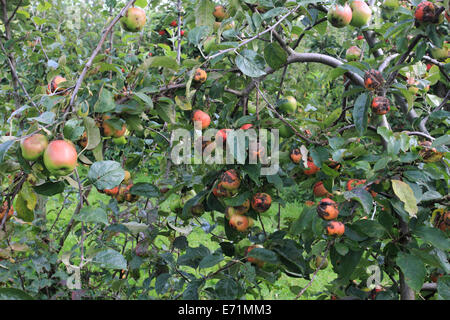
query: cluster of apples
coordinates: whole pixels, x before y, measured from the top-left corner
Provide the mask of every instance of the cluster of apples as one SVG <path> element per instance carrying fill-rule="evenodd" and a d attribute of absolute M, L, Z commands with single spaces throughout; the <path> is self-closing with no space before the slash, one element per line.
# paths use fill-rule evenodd
<path fill-rule="evenodd" d="M 328 20 L 333 27 L 340 28 L 347 27 L 345 26 L 350 25 L 356 27 L 362 27 L 368 24 L 372 15 L 372 11 L 368 5 L 364 1 L 360 0 L 353 0 L 349 6 L 346 2 L 343 6 L 338 4 L 334 5 L 328 10 L 327 17 Z"/>
<path fill-rule="evenodd" d="M 320 169 L 313 161 L 312 157 L 309 156 L 307 159 L 307 164 L 303 171 L 304 175 L 311 176 L 317 173 Z M 291 150 L 290 157 L 291 161 L 296 164 L 299 164 L 302 159 L 302 155 L 300 149 L 298 148 L 294 148 Z M 325 163 L 328 167 L 332 169 L 337 171 L 341 169 L 341 164 L 333 160 L 334 159 L 329 158 Z"/>
<path fill-rule="evenodd" d="M 77 152 L 72 142 L 65 140 L 54 140 L 49 143 L 48 139 L 44 134 L 37 133 L 21 140 L 20 144 L 22 155 L 25 160 L 32 161 L 38 160 L 42 157 L 46 169 L 53 175 L 58 177 L 69 175 L 77 167 Z"/>
<path fill-rule="evenodd" d="M 238 231 L 244 232 L 254 224 L 254 220 L 245 214 L 249 213 L 250 207 L 255 211 L 259 213 L 263 213 L 270 209 L 272 201 L 271 195 L 263 192 L 258 192 L 253 195 L 251 199 L 246 199 L 240 206 L 228 206 L 225 210 L 225 216 L 229 223 L 229 225 Z M 220 199 L 226 197 L 226 198 L 233 197 L 238 193 L 238 190 L 241 185 L 241 178 L 235 169 L 229 169 L 223 173 L 215 188 L 213 188 L 212 192 L 216 198 Z"/>
<path fill-rule="evenodd" d="M 107 194 L 108 195 L 114 198 L 120 203 L 122 203 L 126 201 L 131 203 L 136 202 L 139 198 L 139 196 L 135 195 L 133 195 L 130 191 L 133 186 L 133 184 L 131 180 L 131 174 L 129 171 L 125 170 L 125 175 L 123 180 L 120 185 L 112 189 L 97 190 L 101 193 Z"/>
<path fill-rule="evenodd" d="M 316 210 L 319 217 L 328 222 L 326 227 L 326 231 L 329 236 L 342 236 L 345 231 L 345 225 L 341 222 L 336 220 L 339 214 L 338 204 L 330 198 L 322 198 L 319 203 Z"/>

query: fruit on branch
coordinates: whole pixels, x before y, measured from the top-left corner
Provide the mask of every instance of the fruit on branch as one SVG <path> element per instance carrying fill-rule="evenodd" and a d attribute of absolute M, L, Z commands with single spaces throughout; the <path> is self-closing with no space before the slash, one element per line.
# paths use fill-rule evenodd
<path fill-rule="evenodd" d="M 450 211 L 446 211 L 442 208 L 440 208 L 433 211 L 431 221 L 434 227 L 439 229 L 444 232 L 445 232 L 450 229 Z"/>
<path fill-rule="evenodd" d="M 0 224 L 3 220 L 5 215 L 7 213 L 6 222 L 7 221 L 12 217 L 14 213 L 14 209 L 12 205 L 12 204 L 8 212 L 8 210 L 8 203 L 6 200 L 0 208 Z"/>
<path fill-rule="evenodd" d="M 198 68 L 195 73 L 194 77 L 194 81 L 201 83 L 204 83 L 207 79 L 207 72 L 200 68 Z"/>
<path fill-rule="evenodd" d="M 336 221 L 330 221 L 327 225 L 326 229 L 329 236 L 342 236 L 345 232 L 345 226 L 342 222 Z"/>
<path fill-rule="evenodd" d="M 397 0 L 384 0 L 383 4 L 382 6 L 388 9 L 395 9 L 399 7 L 399 1 Z"/>
<path fill-rule="evenodd" d="M 436 47 L 431 48 L 431 54 L 434 59 L 441 61 L 443 61 L 450 57 L 450 46 L 448 43 L 444 43 L 444 45 L 442 48 Z"/>
<path fill-rule="evenodd" d="M 233 207 L 230 206 L 226 208 L 225 213 L 225 214 L 229 219 L 232 215 L 236 214 L 243 215 L 249 211 L 250 207 L 250 201 L 248 198 L 242 205 Z"/>
<path fill-rule="evenodd" d="M 295 133 L 289 126 L 283 123 L 282 123 L 279 128 L 279 133 L 280 137 L 288 139 L 288 138 L 292 137 Z"/>
<path fill-rule="evenodd" d="M 161 36 L 164 36 L 165 34 L 165 30 L 161 30 L 157 33 Z"/>
<path fill-rule="evenodd" d="M 193 215 L 198 217 L 202 215 L 205 211 L 205 209 L 203 203 L 200 203 L 193 206 L 192 206 L 190 210 Z"/>
<path fill-rule="evenodd" d="M 194 123 L 197 122 L 201 122 L 201 129 L 206 129 L 210 124 L 211 120 L 210 116 L 206 113 L 200 110 L 195 110 L 193 113 L 192 119 Z"/>
<path fill-rule="evenodd" d="M 428 1 L 424 1 L 420 3 L 417 6 L 414 14 L 416 21 L 417 21 L 421 23 L 431 23 L 436 24 L 440 22 L 439 19 L 441 13 L 445 10 L 443 7 L 439 7 L 432 2 Z"/>
<path fill-rule="evenodd" d="M 125 136 L 120 136 L 122 137 L 114 138 L 112 139 L 113 143 L 120 146 L 125 145 L 127 144 L 127 140 Z"/>
<path fill-rule="evenodd" d="M 230 169 L 223 173 L 221 177 L 221 181 L 222 187 L 226 189 L 227 190 L 236 190 L 240 187 L 241 181 L 239 176 L 235 169 Z"/>
<path fill-rule="evenodd" d="M 334 170 L 339 171 L 341 167 L 341 164 L 338 162 L 337 162 L 330 158 L 331 159 L 327 159 L 329 160 L 324 163 L 328 166 L 328 167 Z"/>
<path fill-rule="evenodd" d="M 129 183 L 131 179 L 131 173 L 127 170 L 125 170 L 124 173 L 125 173 L 123 181 L 125 184 L 129 184 Z"/>
<path fill-rule="evenodd" d="M 241 126 L 240 129 L 243 130 L 247 130 L 253 127 L 253 124 L 245 124 Z"/>
<path fill-rule="evenodd" d="M 253 223 L 253 219 L 244 215 L 234 214 L 236 215 L 231 216 L 229 220 L 229 225 L 238 231 L 243 232 L 245 232 Z"/>
<path fill-rule="evenodd" d="M 317 256 L 314 261 L 315 262 L 315 266 L 317 269 L 322 263 L 322 265 L 320 268 L 320 270 L 326 269 L 328 265 L 328 261 L 326 257 L 318 256 Z M 322 261 L 324 261 L 323 264 Z"/>
<path fill-rule="evenodd" d="M 419 155 L 422 157 L 424 162 L 428 163 L 437 162 L 441 160 L 444 154 L 442 152 L 438 152 L 436 148 L 432 147 L 432 143 L 429 141 L 424 141 L 419 143 L 420 147 L 419 151 Z"/>
<path fill-rule="evenodd" d="M 300 162 L 302 158 L 301 152 L 299 148 L 295 148 L 291 151 L 290 156 L 291 161 L 297 164 L 300 163 Z"/>
<path fill-rule="evenodd" d="M 362 52 L 362 50 L 356 46 L 352 46 L 346 50 L 346 60 L 349 61 L 356 61 L 360 59 Z"/>
<path fill-rule="evenodd" d="M 184 30 L 180 30 L 180 35 L 183 36 L 185 35 L 185 31 Z"/>
<path fill-rule="evenodd" d="M 336 219 L 339 213 L 338 206 L 338 204 L 334 201 L 328 198 L 325 198 L 321 199 L 317 207 L 317 212 L 320 218 L 324 219 L 325 220 L 332 220 Z"/>
<path fill-rule="evenodd" d="M 355 188 L 359 185 L 362 185 L 366 183 L 366 180 L 352 179 L 351 179 L 346 183 L 347 191 L 350 191 Z"/>
<path fill-rule="evenodd" d="M 354 0 L 350 5 L 352 12 L 352 18 L 350 24 L 351 25 L 355 27 L 361 27 L 367 25 L 369 22 L 372 14 L 372 10 L 370 8 L 364 1 L 360 0 Z"/>
<path fill-rule="evenodd" d="M 254 210 L 260 213 L 266 212 L 271 207 L 272 199 L 270 195 L 266 193 L 256 193 L 252 198 L 251 205 Z"/>
<path fill-rule="evenodd" d="M 384 79 L 380 71 L 373 69 L 369 69 L 371 70 L 366 71 L 364 77 L 364 84 L 366 89 L 371 90 L 376 90 L 382 87 L 384 83 Z"/>
<path fill-rule="evenodd" d="M 328 196 L 330 193 L 326 189 L 322 181 L 319 181 L 314 184 L 313 189 L 314 196 L 319 197 Z"/>
<path fill-rule="evenodd" d="M 227 190 L 227 189 L 223 187 L 223 183 L 221 182 L 219 182 L 217 186 L 213 188 L 212 193 L 213 191 L 214 196 L 218 197 L 216 198 L 227 197 L 232 197 L 236 192 L 236 190 Z"/>
<path fill-rule="evenodd" d="M 20 145 L 23 158 L 29 161 L 33 161 L 41 157 L 48 145 L 48 141 L 47 137 L 43 135 L 38 133 L 31 136 L 21 141 Z"/>
<path fill-rule="evenodd" d="M 115 187 L 111 189 L 104 189 L 103 192 L 108 195 L 113 196 L 115 196 L 119 194 L 119 186 Z"/>
<path fill-rule="evenodd" d="M 378 96 L 373 99 L 371 106 L 373 112 L 378 115 L 383 115 L 390 111 L 390 102 L 388 98 L 382 96 Z"/>
<path fill-rule="evenodd" d="M 144 10 L 140 8 L 134 7 L 130 7 L 127 11 L 124 16 L 120 19 L 121 24 L 124 30 L 128 32 L 137 32 L 142 30 L 146 23 L 146 15 Z"/>
<path fill-rule="evenodd" d="M 88 144 L 88 139 L 86 131 L 84 131 L 79 141 L 78 142 L 78 143 L 81 147 L 86 148 Z"/>
<path fill-rule="evenodd" d="M 54 140 L 48 144 L 43 157 L 45 166 L 50 173 L 56 176 L 64 176 L 69 174 L 76 168 L 77 164 L 77 152 L 74 146 L 71 142 L 64 140 Z"/>
<path fill-rule="evenodd" d="M 60 84 L 66 81 L 67 81 L 67 79 L 63 77 L 58 75 L 59 76 L 54 77 L 48 85 L 47 92 L 47 94 L 53 94 L 60 95 L 62 91 L 66 90 L 66 89 L 58 87 Z M 67 90 L 63 95 L 67 95 L 68 94 Z"/>
<path fill-rule="evenodd" d="M 222 129 L 218 131 L 215 136 L 216 141 L 218 141 L 221 137 L 222 141 L 222 144 L 226 144 L 227 137 L 227 133 L 233 130 L 230 129 Z"/>
<path fill-rule="evenodd" d="M 175 27 L 178 25 L 176 20 L 173 20 L 170 24 L 170 26 Z"/>
<path fill-rule="evenodd" d="M 357 38 L 357 40 L 363 40 L 364 38 L 364 36 L 362 35 L 358 35 Z"/>
<path fill-rule="evenodd" d="M 254 265 L 259 266 L 257 267 L 262 268 L 264 264 L 264 261 L 261 260 L 254 257 L 247 257 L 247 261 Z M 246 250 L 245 255 L 248 256 L 251 251 L 256 248 L 263 248 L 263 246 L 258 244 L 257 244 L 247 247 Z"/>
<path fill-rule="evenodd" d="M 213 14 L 217 21 L 221 21 L 226 18 L 228 17 L 228 15 L 225 10 L 225 9 L 222 5 L 218 5 L 214 7 L 214 9 Z"/>
<path fill-rule="evenodd" d="M 126 125 L 124 122 L 121 129 L 119 130 L 114 128 L 112 125 L 108 124 L 108 120 L 112 118 L 111 117 L 105 114 L 102 118 L 102 122 L 103 136 L 108 137 L 112 137 L 117 138 L 121 137 L 125 134 L 126 130 Z"/>
<path fill-rule="evenodd" d="M 297 103 L 296 99 L 292 96 L 288 96 L 281 99 L 277 102 L 277 104 L 279 109 L 284 112 L 290 114 L 295 112 L 297 108 Z"/>
<path fill-rule="evenodd" d="M 304 169 L 304 174 L 308 175 L 312 175 L 320 171 L 320 168 L 316 166 L 312 160 L 308 160 L 307 163 L 307 168 Z"/>
<path fill-rule="evenodd" d="M 342 28 L 346 26 L 351 22 L 352 18 L 352 10 L 350 6 L 346 3 L 344 6 L 338 5 L 333 6 L 329 9 L 327 14 L 327 18 L 331 25 L 337 28 Z"/>

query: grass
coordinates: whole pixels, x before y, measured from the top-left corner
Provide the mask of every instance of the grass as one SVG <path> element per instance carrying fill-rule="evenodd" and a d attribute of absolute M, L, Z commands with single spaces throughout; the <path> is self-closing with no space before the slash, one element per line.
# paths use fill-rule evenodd
<path fill-rule="evenodd" d="M 298 292 L 308 284 L 309 280 L 290 277 L 282 273 L 281 277 L 269 289 L 264 283 L 261 287 L 261 292 L 263 299 L 288 300 L 294 299 Z M 336 274 L 332 270 L 331 263 L 327 268 L 319 272 L 314 281 L 302 297 L 302 299 L 314 299 L 324 291 L 326 285 L 336 278 Z M 187 236 L 188 242 L 190 247 L 197 247 L 201 244 L 209 248 L 212 252 L 220 247 L 218 243 L 211 240 L 211 235 L 204 232 L 202 228 L 197 227 Z M 48 225 L 51 226 L 61 208 L 61 204 L 65 198 L 61 195 L 50 198 L 47 204 L 47 213 Z M 276 225 L 276 218 L 278 210 L 278 205 L 274 204 L 269 211 L 263 214 L 262 219 L 267 233 L 274 232 Z M 77 204 L 77 195 L 73 195 L 71 204 L 66 203 L 61 212 L 58 223 L 59 226 L 64 226 L 68 223 Z M 283 220 L 293 220 L 297 218 L 301 210 L 301 204 L 295 203 L 287 203 L 286 206 L 281 208 L 281 216 Z M 88 197 L 90 205 L 97 206 L 99 202 L 108 203 L 111 197 L 100 193 L 94 187 Z M 61 252 L 70 251 L 78 241 L 77 237 L 71 232 L 68 237 Z M 171 246 L 167 237 L 159 236 L 155 240 L 155 245 L 160 247 L 164 245 L 167 248 Z M 201 274 L 205 275 L 216 270 L 217 266 L 210 268 L 201 270 Z M 223 227 L 219 226 L 212 232 L 215 234 L 223 234 Z M 209 213 L 201 217 L 211 223 L 212 223 Z M 144 181 L 146 180 L 144 176 L 140 176 L 134 180 L 135 182 Z M 200 276 L 200 271 L 188 268 L 190 272 Z M 161 209 L 167 209 L 168 203 L 162 205 Z M 249 294 L 248 299 L 254 299 Z M 220 266 L 225 265 L 223 261 Z M 259 221 L 255 223 L 259 226 Z"/>

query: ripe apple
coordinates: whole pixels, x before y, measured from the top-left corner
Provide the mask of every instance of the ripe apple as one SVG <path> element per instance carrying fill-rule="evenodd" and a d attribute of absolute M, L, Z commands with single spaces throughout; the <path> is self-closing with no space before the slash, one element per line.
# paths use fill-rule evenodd
<path fill-rule="evenodd" d="M 63 77 L 58 75 L 59 76 L 54 77 L 48 85 L 47 92 L 47 94 L 56 94 L 59 92 L 65 90 L 63 89 L 58 87 L 58 85 L 66 81 L 67 81 L 67 79 Z M 67 95 L 69 93 L 67 92 L 63 95 Z"/>
<path fill-rule="evenodd" d="M 204 83 L 207 79 L 207 72 L 202 69 L 198 68 L 195 73 L 194 77 L 194 81 L 201 83 Z"/>
<path fill-rule="evenodd" d="M 229 218 L 229 225 L 237 230 L 237 231 L 244 232 L 252 225 L 252 222 L 250 221 L 253 219 L 244 215 L 235 214 Z"/>
<path fill-rule="evenodd" d="M 352 10 L 352 18 L 350 24 L 351 25 L 355 27 L 361 27 L 367 25 L 369 22 L 372 14 L 372 10 L 370 8 L 364 1 L 360 0 L 354 0 L 350 5 L 350 6 Z"/>
<path fill-rule="evenodd" d="M 342 28 L 348 25 L 352 19 L 352 11 L 349 5 L 345 4 L 344 6 L 338 5 L 332 6 L 329 10 L 327 14 L 327 18 L 331 25 L 337 28 Z"/>
<path fill-rule="evenodd" d="M 220 5 L 216 5 L 213 12 L 214 17 L 218 20 L 216 21 L 221 21 L 227 17 L 227 14 L 224 7 Z"/>
<path fill-rule="evenodd" d="M 146 21 L 146 15 L 144 10 L 140 8 L 134 7 L 128 9 L 125 15 L 120 20 L 123 29 L 129 32 L 137 32 L 142 30 L 145 25 Z"/>
<path fill-rule="evenodd" d="M 279 109 L 287 113 L 292 113 L 296 111 L 297 107 L 297 102 L 295 98 L 291 96 L 288 96 L 283 99 L 280 99 L 277 104 Z"/>
<path fill-rule="evenodd" d="M 45 166 L 52 175 L 59 176 L 64 176 L 70 174 L 74 170 L 77 165 L 77 152 L 75 148 L 71 142 L 64 140 L 55 140 L 50 142 L 44 153 L 44 157 L 43 157 Z"/>
<path fill-rule="evenodd" d="M 175 27 L 178 25 L 176 20 L 173 20 L 170 24 L 170 26 Z"/>
<path fill-rule="evenodd" d="M 118 138 L 123 137 L 126 131 L 126 125 L 127 124 L 123 123 L 122 129 L 118 130 L 113 127 L 107 123 L 107 120 L 111 119 L 111 117 L 107 115 L 105 115 L 101 118 L 103 119 L 102 125 L 103 131 L 103 135 L 106 137 L 111 137 Z"/>
<path fill-rule="evenodd" d="M 356 46 L 351 46 L 351 47 L 347 49 L 346 54 L 346 59 L 349 61 L 356 61 L 360 59 L 362 52 L 362 50 Z"/>
<path fill-rule="evenodd" d="M 342 222 L 336 221 L 330 221 L 327 225 L 326 229 L 329 236 L 342 236 L 345 232 L 345 226 Z"/>
<path fill-rule="evenodd" d="M 325 220 L 332 220 L 336 219 L 339 214 L 338 204 L 334 201 L 328 198 L 323 198 L 319 203 L 317 207 L 317 213 L 319 217 Z"/>
<path fill-rule="evenodd" d="M 29 161 L 33 161 L 38 159 L 44 152 L 48 145 L 48 141 L 47 137 L 41 134 L 35 134 L 21 141 L 20 145 L 22 153 L 23 158 Z"/>
<path fill-rule="evenodd" d="M 206 129 L 210 124 L 211 120 L 210 116 L 206 113 L 200 110 L 194 110 L 192 118 L 193 122 L 197 122 L 197 121 L 201 122 L 201 127 L 202 129 Z"/>

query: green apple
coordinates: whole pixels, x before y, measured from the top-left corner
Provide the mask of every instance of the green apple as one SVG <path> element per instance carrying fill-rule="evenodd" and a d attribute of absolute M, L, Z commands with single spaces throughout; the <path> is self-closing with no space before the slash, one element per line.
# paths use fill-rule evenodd
<path fill-rule="evenodd" d="M 145 25 L 146 21 L 146 15 L 144 10 L 140 8 L 134 7 L 130 7 L 127 11 L 125 15 L 120 20 L 123 29 L 129 32 L 137 32 L 142 30 Z"/>
<path fill-rule="evenodd" d="M 44 153 L 43 157 L 45 166 L 50 173 L 56 176 L 63 176 L 68 175 L 76 168 L 77 164 L 77 152 L 74 146 L 71 142 L 64 140 L 55 140 L 50 142 Z"/>
<path fill-rule="evenodd" d="M 38 159 L 44 152 L 48 145 L 48 141 L 47 137 L 41 134 L 35 134 L 21 141 L 20 145 L 22 153 L 23 158 L 29 161 L 33 161 Z"/>
<path fill-rule="evenodd" d="M 367 25 L 369 22 L 372 14 L 372 10 L 370 8 L 364 1 L 360 0 L 354 0 L 350 5 L 350 6 L 352 10 L 352 19 L 350 23 L 350 25 L 354 26 L 355 27 L 361 27 Z"/>
<path fill-rule="evenodd" d="M 279 100 L 277 104 L 279 109 L 287 113 L 292 113 L 296 111 L 297 107 L 297 103 L 296 99 L 292 96 L 288 96 L 284 98 Z"/>

